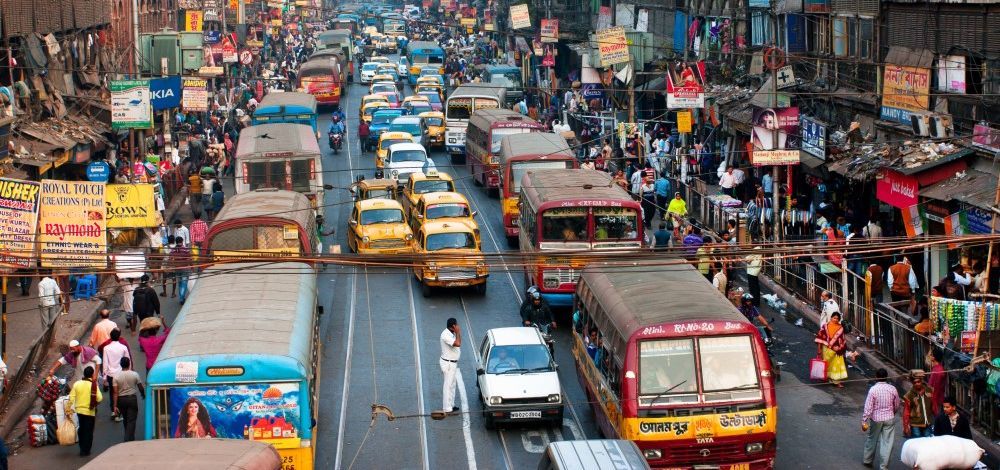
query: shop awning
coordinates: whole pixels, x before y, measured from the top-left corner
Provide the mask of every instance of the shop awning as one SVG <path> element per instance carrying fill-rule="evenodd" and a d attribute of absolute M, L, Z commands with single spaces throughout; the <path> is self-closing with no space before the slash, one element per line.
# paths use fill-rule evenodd
<path fill-rule="evenodd" d="M 994 205 L 996 188 L 998 179 L 997 175 L 968 168 L 964 173 L 938 182 L 919 191 L 921 196 L 942 201 L 950 201 L 955 200 L 988 210 Z"/>
<path fill-rule="evenodd" d="M 938 158 L 916 166 L 893 168 L 901 173 L 908 175 L 915 175 L 931 169 L 963 158 L 974 153 L 973 148 L 962 148 L 950 154 L 942 156 Z"/>
<path fill-rule="evenodd" d="M 815 168 L 823 166 L 825 164 L 825 160 L 819 158 L 805 152 L 800 151 L 800 162 L 801 164 L 810 168 Z"/>

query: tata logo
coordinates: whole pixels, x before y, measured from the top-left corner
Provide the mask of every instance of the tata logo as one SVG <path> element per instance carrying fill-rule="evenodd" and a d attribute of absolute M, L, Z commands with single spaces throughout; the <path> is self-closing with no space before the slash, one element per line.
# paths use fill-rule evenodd
<path fill-rule="evenodd" d="M 175 97 L 174 90 L 170 88 L 160 90 L 156 90 L 152 92 L 152 99 L 155 100 L 170 98 Z"/>

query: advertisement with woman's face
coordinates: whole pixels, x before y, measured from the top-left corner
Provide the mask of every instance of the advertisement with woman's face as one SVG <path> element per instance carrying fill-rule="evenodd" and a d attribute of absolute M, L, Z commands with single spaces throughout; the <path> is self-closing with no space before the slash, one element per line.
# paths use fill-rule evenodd
<path fill-rule="evenodd" d="M 753 117 L 753 141 L 755 150 L 793 150 L 799 148 L 799 111 L 797 107 L 787 107 L 785 108 L 754 108 Z"/>
<path fill-rule="evenodd" d="M 300 434 L 300 422 L 299 385 L 295 383 L 268 384 L 211 385 L 170 388 L 169 407 L 171 436 L 177 438 L 211 438 L 250 439 L 259 440 L 289 438 L 298 438 Z"/>

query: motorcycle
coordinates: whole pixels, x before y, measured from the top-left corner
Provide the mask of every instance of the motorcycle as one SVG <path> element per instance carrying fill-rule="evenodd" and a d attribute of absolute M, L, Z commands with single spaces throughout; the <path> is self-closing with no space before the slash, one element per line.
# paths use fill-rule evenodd
<path fill-rule="evenodd" d="M 555 353 L 555 341 L 552 335 L 551 329 L 555 329 L 552 327 L 544 328 L 533 322 L 528 326 L 538 329 L 541 334 L 543 339 L 547 345 L 554 359 Z"/>
<path fill-rule="evenodd" d="M 329 146 L 333 149 L 335 154 L 338 153 L 341 148 L 342 144 L 343 137 L 342 133 L 330 133 L 328 137 L 329 137 Z"/>
<path fill-rule="evenodd" d="M 781 378 L 780 364 L 774 356 L 774 353 L 772 349 L 774 345 L 774 341 L 773 332 L 761 326 L 757 326 L 764 343 L 766 351 L 771 360 L 773 374 L 776 382 L 780 382 Z"/>

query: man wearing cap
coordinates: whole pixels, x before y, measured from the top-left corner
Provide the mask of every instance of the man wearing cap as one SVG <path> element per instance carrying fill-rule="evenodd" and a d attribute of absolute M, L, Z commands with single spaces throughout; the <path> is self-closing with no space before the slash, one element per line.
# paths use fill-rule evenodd
<path fill-rule="evenodd" d="M 101 358 L 95 349 L 87 346 L 83 346 L 76 340 L 71 340 L 68 344 L 68 351 L 63 355 L 52 365 L 48 371 L 47 376 L 52 376 L 62 365 L 71 365 L 74 369 L 74 373 L 66 378 L 78 377 L 82 379 L 84 367 L 93 366 L 95 371 L 100 370 Z"/>
<path fill-rule="evenodd" d="M 156 315 L 160 315 L 160 304 L 155 290 L 149 286 L 149 276 L 145 274 L 140 278 L 140 285 L 133 291 L 133 306 L 134 314 L 139 318 L 140 322 L 146 318 Z"/>
<path fill-rule="evenodd" d="M 38 285 L 39 308 L 41 323 L 43 331 L 47 329 L 51 323 L 55 321 L 60 311 L 61 305 L 61 296 L 62 292 L 56 280 L 52 277 L 51 273 L 47 273 L 41 280 Z"/>
<path fill-rule="evenodd" d="M 933 390 L 924 383 L 925 371 L 917 369 L 910 372 L 910 380 L 912 384 L 911 390 L 904 395 L 902 419 L 904 437 L 930 437 L 933 423 L 938 411 L 932 397 Z"/>

